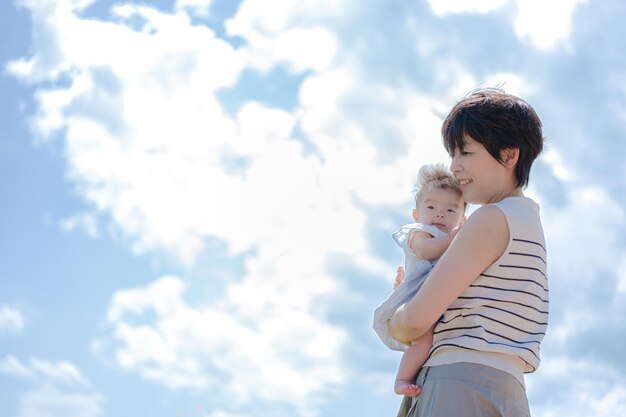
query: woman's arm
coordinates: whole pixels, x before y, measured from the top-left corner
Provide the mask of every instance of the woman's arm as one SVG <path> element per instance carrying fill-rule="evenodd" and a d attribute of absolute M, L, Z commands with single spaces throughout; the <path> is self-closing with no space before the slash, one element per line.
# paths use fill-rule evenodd
<path fill-rule="evenodd" d="M 399 341 L 406 342 L 416 339 L 428 330 L 467 287 L 486 269 L 504 253 L 509 241 L 509 231 L 506 219 L 501 210 L 494 206 L 484 206 L 475 211 L 469 218 L 435 266 L 421 288 L 413 299 L 399 308 L 394 314 L 389 324 L 390 334 Z"/>

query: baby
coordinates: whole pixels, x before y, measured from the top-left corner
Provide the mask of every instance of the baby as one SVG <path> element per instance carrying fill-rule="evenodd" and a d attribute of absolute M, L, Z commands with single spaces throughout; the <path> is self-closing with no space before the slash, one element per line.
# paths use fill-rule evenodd
<path fill-rule="evenodd" d="M 392 315 L 399 306 L 412 299 L 426 279 L 436 260 L 445 252 L 459 228 L 465 221 L 465 204 L 456 180 L 450 171 L 442 164 L 429 164 L 420 168 L 415 188 L 415 207 L 411 213 L 415 223 L 405 225 L 393 234 L 394 241 L 404 249 L 406 278 L 401 283 L 396 282 L 397 289 L 374 312 L 374 329 L 387 346 L 395 350 L 404 350 L 395 382 L 395 390 L 397 394 L 413 397 L 418 396 L 422 389 L 413 383 L 418 372 L 427 359 L 432 343 L 434 326 L 424 335 L 414 341 L 408 346 L 394 340 L 388 333 L 387 324 Z M 399 271 L 401 277 L 403 271 Z"/>

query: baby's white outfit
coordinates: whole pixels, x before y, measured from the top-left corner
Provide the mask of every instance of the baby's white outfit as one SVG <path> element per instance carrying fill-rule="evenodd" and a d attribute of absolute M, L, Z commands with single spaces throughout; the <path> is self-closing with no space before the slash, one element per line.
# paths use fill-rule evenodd
<path fill-rule="evenodd" d="M 405 257 L 405 279 L 380 306 L 375 309 L 374 314 L 373 327 L 376 332 L 385 345 L 394 350 L 406 350 L 408 346 L 397 341 L 390 336 L 388 329 L 388 322 L 399 306 L 411 300 L 422 285 L 437 260 L 425 260 L 415 255 L 409 246 L 409 235 L 414 231 L 423 231 L 434 237 L 439 237 L 447 235 L 435 226 L 421 223 L 412 223 L 402 227 L 391 236 L 404 251 Z"/>

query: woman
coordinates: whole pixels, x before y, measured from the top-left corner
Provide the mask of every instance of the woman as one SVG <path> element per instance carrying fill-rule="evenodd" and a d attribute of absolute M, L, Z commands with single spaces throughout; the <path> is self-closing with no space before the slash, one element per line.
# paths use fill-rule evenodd
<path fill-rule="evenodd" d="M 496 89 L 481 89 L 473 92 L 454 106 L 441 127 L 444 145 L 452 157 L 451 169 L 458 180 L 465 200 L 469 203 L 482 205 L 469 218 L 432 271 L 429 277 L 415 297 L 396 311 L 389 323 L 390 334 L 399 341 L 406 342 L 418 338 L 436 323 L 432 350 L 417 379 L 423 393 L 412 402 L 409 415 L 429 417 L 498 416 L 530 416 L 523 375 L 536 370 L 539 364 L 539 347 L 546 331 L 548 315 L 548 293 L 545 242 L 537 204 L 523 195 L 522 188 L 527 186 L 531 165 L 544 147 L 540 120 L 530 105 L 518 98 Z"/>

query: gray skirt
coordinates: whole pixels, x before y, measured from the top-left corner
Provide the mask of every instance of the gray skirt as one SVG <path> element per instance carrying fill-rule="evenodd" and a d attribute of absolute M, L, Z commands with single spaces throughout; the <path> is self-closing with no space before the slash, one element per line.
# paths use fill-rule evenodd
<path fill-rule="evenodd" d="M 487 366 L 469 363 L 456 363 L 422 368 L 417 378 L 417 384 L 422 387 L 422 392 L 419 396 L 414 398 L 404 397 L 397 417 L 530 417 L 528 402 L 524 387 L 510 374 Z"/>

